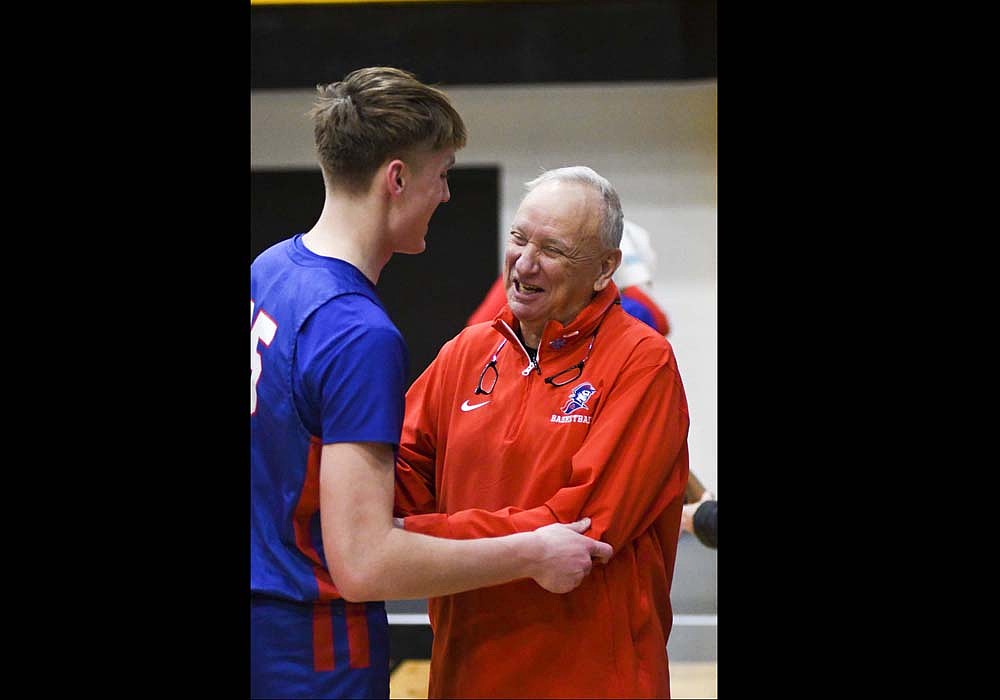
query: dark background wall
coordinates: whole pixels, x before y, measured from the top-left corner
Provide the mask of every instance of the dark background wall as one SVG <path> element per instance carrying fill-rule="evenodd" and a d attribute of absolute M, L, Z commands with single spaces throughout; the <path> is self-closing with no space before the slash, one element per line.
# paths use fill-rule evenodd
<path fill-rule="evenodd" d="M 499 169 L 490 167 L 453 168 L 448 179 L 452 196 L 461 206 L 440 205 L 430 221 L 425 252 L 419 255 L 394 255 L 384 269 L 377 288 L 389 314 L 406 340 L 410 353 L 410 383 L 430 364 L 440 347 L 464 327 L 464 322 L 482 299 L 496 275 L 498 268 L 497 246 Z M 313 170 L 251 170 L 251 260 L 272 244 L 309 229 L 320 215 L 324 201 L 322 177 L 318 167 Z"/>
<path fill-rule="evenodd" d="M 442 2 L 306 5 L 267 5 L 251 7 L 251 88 L 258 89 L 315 87 L 316 82 L 334 80 L 359 67 L 389 64 L 411 70 L 427 83 L 466 84 L 682 80 L 716 78 L 716 0 L 595 0 L 562 2 Z"/>

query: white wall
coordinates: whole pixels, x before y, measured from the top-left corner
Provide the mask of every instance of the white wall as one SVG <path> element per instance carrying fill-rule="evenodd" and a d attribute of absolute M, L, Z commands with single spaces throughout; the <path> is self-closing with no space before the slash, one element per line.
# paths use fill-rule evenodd
<path fill-rule="evenodd" d="M 667 83 L 444 87 L 469 128 L 469 145 L 458 153 L 458 165 L 498 165 L 502 172 L 498 250 L 502 261 L 502 239 L 523 194 L 523 184 L 545 169 L 576 164 L 588 165 L 609 179 L 619 192 L 625 216 L 649 230 L 659 259 L 652 295 L 666 312 L 671 324 L 670 340 L 675 350 L 687 393 L 692 424 L 689 441 L 692 471 L 717 494 L 717 81 L 713 81 Z M 251 93 L 251 168 L 316 167 L 310 122 L 305 115 L 312 103 L 312 90 L 293 91 L 256 91 Z M 448 206 L 462 206 L 457 198 Z"/>

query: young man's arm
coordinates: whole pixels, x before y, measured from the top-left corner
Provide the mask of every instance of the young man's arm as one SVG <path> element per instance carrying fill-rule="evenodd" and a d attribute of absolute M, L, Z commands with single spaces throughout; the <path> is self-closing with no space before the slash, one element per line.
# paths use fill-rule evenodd
<path fill-rule="evenodd" d="M 533 531 L 492 538 L 453 540 L 412 533 L 393 527 L 394 457 L 392 446 L 380 443 L 338 443 L 323 445 L 320 472 L 320 513 L 325 555 L 330 574 L 342 597 L 351 601 L 436 597 L 531 577 L 550 592 L 565 593 L 577 587 L 591 570 L 592 558 L 604 563 L 612 556 L 612 546 L 580 534 L 590 526 L 588 517 L 570 525 L 552 524 Z"/>

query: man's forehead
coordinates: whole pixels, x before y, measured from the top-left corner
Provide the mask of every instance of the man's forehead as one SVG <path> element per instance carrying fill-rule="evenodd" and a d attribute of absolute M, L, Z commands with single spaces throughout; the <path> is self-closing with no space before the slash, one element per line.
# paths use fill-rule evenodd
<path fill-rule="evenodd" d="M 456 163 L 455 149 L 448 147 L 447 148 L 432 153 L 430 160 L 439 167 L 451 168 Z"/>
<path fill-rule="evenodd" d="M 517 210 L 511 228 L 540 239 L 549 239 L 575 243 L 596 236 L 596 224 L 592 215 L 594 204 L 584 191 L 568 192 L 563 188 L 554 188 L 545 183 L 528 193 Z M 563 185 L 574 185 L 577 183 L 556 183 Z"/>

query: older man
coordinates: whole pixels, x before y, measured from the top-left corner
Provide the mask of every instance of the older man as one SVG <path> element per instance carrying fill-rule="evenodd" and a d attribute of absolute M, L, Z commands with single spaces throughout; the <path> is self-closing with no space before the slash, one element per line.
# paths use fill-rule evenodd
<path fill-rule="evenodd" d="M 429 697 L 670 697 L 666 644 L 672 621 L 670 593 L 688 465 L 687 436 L 689 421 L 685 395 L 671 346 L 661 334 L 622 310 L 612 276 L 621 261 L 622 214 L 617 193 L 607 180 L 585 166 L 550 170 L 530 183 L 509 232 L 504 273 L 508 304 L 493 321 L 471 325 L 448 343 L 407 393 L 404 426 L 397 462 L 396 513 L 406 530 L 455 539 L 511 534 L 591 515 L 591 536 L 613 545 L 615 556 L 566 596 L 553 595 L 528 579 L 429 600 L 433 634 Z"/>

